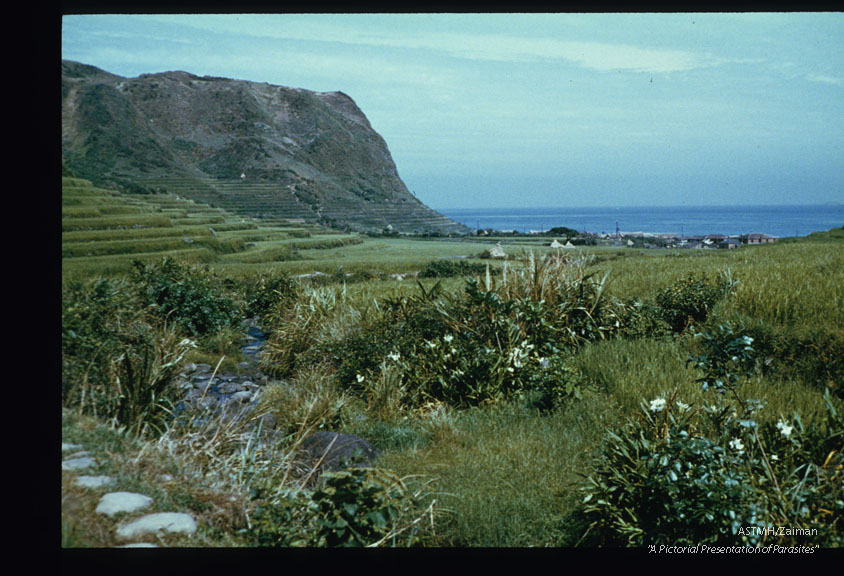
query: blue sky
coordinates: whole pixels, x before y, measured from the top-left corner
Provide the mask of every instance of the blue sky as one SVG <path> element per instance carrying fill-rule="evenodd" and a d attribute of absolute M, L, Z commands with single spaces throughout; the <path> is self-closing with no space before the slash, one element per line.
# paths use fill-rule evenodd
<path fill-rule="evenodd" d="M 125 77 L 174 70 L 324 91 L 342 90 L 353 98 L 387 142 L 403 182 L 425 203 L 436 209 L 460 207 L 808 204 L 844 201 L 844 13 L 680 14 L 441 14 L 155 15 L 75 15 L 62 18 L 62 58 L 84 62 Z"/>

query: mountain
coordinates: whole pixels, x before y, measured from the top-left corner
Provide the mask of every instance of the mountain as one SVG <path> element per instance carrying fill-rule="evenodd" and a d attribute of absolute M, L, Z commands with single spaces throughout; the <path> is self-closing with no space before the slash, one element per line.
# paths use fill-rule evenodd
<path fill-rule="evenodd" d="M 120 186 L 129 191 L 148 192 L 167 191 L 252 217 L 297 219 L 355 231 L 379 231 L 389 227 L 395 232 L 420 233 L 466 233 L 468 229 L 425 206 L 405 188 L 385 142 L 352 99 L 342 92 L 318 92 L 254 82 L 196 75 L 178 71 L 124 78 L 89 65 L 62 60 L 62 167 L 99 185 Z"/>

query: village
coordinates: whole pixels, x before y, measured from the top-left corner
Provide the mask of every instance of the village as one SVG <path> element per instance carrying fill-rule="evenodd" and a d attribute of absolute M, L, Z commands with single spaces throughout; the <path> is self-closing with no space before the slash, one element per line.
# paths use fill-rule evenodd
<path fill-rule="evenodd" d="M 671 233 L 621 232 L 617 230 L 614 234 L 601 234 L 585 232 L 578 232 L 569 228 L 560 227 L 545 231 L 530 230 L 526 235 L 514 230 L 481 229 L 477 231 L 477 236 L 544 236 L 553 238 L 549 245 L 552 248 L 575 248 L 579 246 L 609 246 L 652 249 L 736 249 L 744 245 L 756 245 L 774 243 L 779 238 L 763 233 L 753 233 L 729 236 L 720 234 L 696 235 L 679 235 Z"/>

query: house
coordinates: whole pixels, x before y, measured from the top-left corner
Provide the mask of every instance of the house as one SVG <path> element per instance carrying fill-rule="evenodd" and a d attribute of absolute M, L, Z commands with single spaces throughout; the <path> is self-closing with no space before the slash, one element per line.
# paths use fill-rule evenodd
<path fill-rule="evenodd" d="M 717 244 L 718 249 L 735 249 L 741 246 L 741 241 L 735 238 L 729 238 L 724 240 Z"/>
<path fill-rule="evenodd" d="M 742 244 L 748 244 L 750 245 L 772 243 L 775 242 L 778 238 L 766 234 L 758 233 L 754 233 L 750 234 L 745 234 L 740 236 L 740 240 Z"/>
<path fill-rule="evenodd" d="M 507 257 L 499 241 L 494 247 L 487 251 L 488 257 L 494 259 L 506 259 Z"/>

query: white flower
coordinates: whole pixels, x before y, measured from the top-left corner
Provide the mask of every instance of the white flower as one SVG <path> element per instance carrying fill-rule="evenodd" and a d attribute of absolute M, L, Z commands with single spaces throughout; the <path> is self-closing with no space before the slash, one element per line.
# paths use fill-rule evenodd
<path fill-rule="evenodd" d="M 453 335 L 449 334 L 448 334 L 444 336 L 443 339 L 446 343 L 450 343 L 453 339 Z"/>
<path fill-rule="evenodd" d="M 364 380 L 365 379 L 363 375 L 357 374 L 356 378 L 357 378 L 358 383 L 362 383 Z"/>
<path fill-rule="evenodd" d="M 400 354 L 397 350 L 396 352 L 390 353 L 387 357 L 391 360 L 397 363 L 400 359 Z"/>
<path fill-rule="evenodd" d="M 432 341 L 426 341 L 426 346 L 431 349 L 435 349 L 437 346 L 436 342 Z"/>
<path fill-rule="evenodd" d="M 685 412 L 690 409 L 690 405 L 686 404 L 682 402 L 678 401 L 679 402 L 676 402 L 677 407 L 679 408 L 681 412 Z"/>
<path fill-rule="evenodd" d="M 778 455 L 774 454 L 772 454 L 770 458 L 773 461 L 778 461 L 779 459 Z"/>
<path fill-rule="evenodd" d="M 664 409 L 666 405 L 666 399 L 661 397 L 655 399 L 650 402 L 650 411 L 654 412 L 658 412 Z"/>
<path fill-rule="evenodd" d="M 738 439 L 731 440 L 729 443 L 730 447 L 734 449 L 740 453 L 743 452 L 743 451 L 745 447 L 740 439 L 736 438 Z"/>
<path fill-rule="evenodd" d="M 542 368 L 545 369 L 548 367 L 549 363 L 548 359 L 543 357 L 544 358 L 539 358 L 538 361 Z"/>
<path fill-rule="evenodd" d="M 781 419 L 777 422 L 777 427 L 780 431 L 783 436 L 787 438 L 790 437 L 791 433 L 794 427 L 790 425 L 785 421 Z"/>

